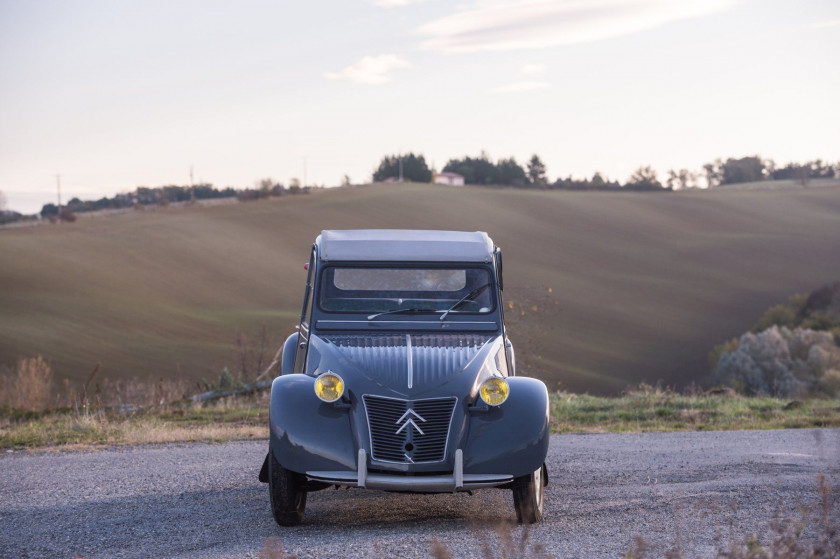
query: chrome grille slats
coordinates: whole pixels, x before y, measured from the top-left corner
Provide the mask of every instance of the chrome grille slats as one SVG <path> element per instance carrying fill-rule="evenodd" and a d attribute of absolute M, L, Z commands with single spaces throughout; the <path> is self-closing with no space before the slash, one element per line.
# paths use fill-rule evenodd
<path fill-rule="evenodd" d="M 415 446 L 412 457 L 415 462 L 433 462 L 443 460 L 450 423 L 455 402 L 455 397 L 445 399 L 421 400 L 413 402 L 412 408 L 427 421 L 422 424 L 425 435 L 420 437 L 415 437 L 413 442 Z"/>
<path fill-rule="evenodd" d="M 365 395 L 364 400 L 371 437 L 372 449 L 372 455 L 374 459 L 387 461 L 406 462 L 404 454 L 405 434 L 397 434 L 397 422 L 407 409 L 407 401 L 375 397 Z"/>
<path fill-rule="evenodd" d="M 438 462 L 445 460 L 447 439 L 457 398 L 451 397 L 410 401 L 369 395 L 363 397 L 370 431 L 372 456 L 375 460 L 405 463 Z M 417 422 L 401 430 L 411 420 Z"/>

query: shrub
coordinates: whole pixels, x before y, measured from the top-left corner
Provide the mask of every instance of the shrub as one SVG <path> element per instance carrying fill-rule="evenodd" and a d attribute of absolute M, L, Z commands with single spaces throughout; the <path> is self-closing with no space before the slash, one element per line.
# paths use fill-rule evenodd
<path fill-rule="evenodd" d="M 761 332 L 773 326 L 777 326 L 794 327 L 797 322 L 797 310 L 788 304 L 778 304 L 771 307 L 765 312 L 752 329 L 753 333 Z"/>
<path fill-rule="evenodd" d="M 717 345 L 713 348 L 709 355 L 710 370 L 715 370 L 719 362 L 721 356 L 725 353 L 731 353 L 737 350 L 739 346 L 739 342 L 738 338 L 733 338 L 730 340 Z"/>
<path fill-rule="evenodd" d="M 833 369 L 826 372 L 820 379 L 819 384 L 821 391 L 830 396 L 831 397 L 840 397 L 840 369 Z"/>
<path fill-rule="evenodd" d="M 737 350 L 721 352 L 715 373 L 716 381 L 735 387 L 748 394 L 767 394 L 783 397 L 798 396 L 833 388 L 832 377 L 823 382 L 823 378 L 830 370 L 840 368 L 840 348 L 835 344 L 831 333 L 799 328 L 792 329 L 773 326 L 759 333 L 746 333 L 739 338 Z"/>
<path fill-rule="evenodd" d="M 40 356 L 33 358 L 27 358 L 19 359 L 12 372 L 0 376 L 0 405 L 23 410 L 39 411 L 48 408 L 52 401 L 53 374 L 49 364 Z"/>
<path fill-rule="evenodd" d="M 71 223 L 76 222 L 77 218 L 74 212 L 69 208 L 65 207 L 60 210 L 59 217 L 60 221 Z"/>
<path fill-rule="evenodd" d="M 250 336 L 237 329 L 235 342 L 237 375 L 239 381 L 256 379 L 271 361 L 271 349 L 274 345 L 268 331 L 267 324 L 263 322 L 260 330 L 255 334 Z"/>
<path fill-rule="evenodd" d="M 226 389 L 230 389 L 234 387 L 235 382 L 232 376 L 228 370 L 226 366 L 222 371 L 219 378 L 218 384 L 218 388 L 222 390 Z"/>
<path fill-rule="evenodd" d="M 759 319 L 751 330 L 754 334 L 775 326 L 792 328 L 799 327 L 815 330 L 830 330 L 836 327 L 840 327 L 840 281 L 830 285 L 826 285 L 807 295 L 799 294 L 791 296 L 787 302 L 770 307 Z"/>

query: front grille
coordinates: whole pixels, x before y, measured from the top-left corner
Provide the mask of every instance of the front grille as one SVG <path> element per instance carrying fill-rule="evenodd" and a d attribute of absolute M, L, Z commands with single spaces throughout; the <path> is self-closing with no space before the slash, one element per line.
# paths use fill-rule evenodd
<path fill-rule="evenodd" d="M 404 463 L 439 462 L 445 459 L 446 444 L 452 416 L 457 399 L 453 397 L 410 401 L 366 395 L 364 399 L 371 437 L 372 456 L 375 460 Z"/>

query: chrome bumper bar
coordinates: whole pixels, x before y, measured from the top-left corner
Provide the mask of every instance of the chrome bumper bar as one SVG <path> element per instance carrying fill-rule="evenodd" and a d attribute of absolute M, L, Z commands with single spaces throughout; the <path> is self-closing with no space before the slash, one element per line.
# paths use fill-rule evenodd
<path fill-rule="evenodd" d="M 472 490 L 497 486 L 510 483 L 514 476 L 505 474 L 463 474 L 463 453 L 461 449 L 456 450 L 454 472 L 450 475 L 409 476 L 386 474 L 367 474 L 367 457 L 364 448 L 358 451 L 358 462 L 357 471 L 307 471 L 306 475 L 309 480 L 339 485 L 381 490 L 410 492 L 441 493 Z"/>

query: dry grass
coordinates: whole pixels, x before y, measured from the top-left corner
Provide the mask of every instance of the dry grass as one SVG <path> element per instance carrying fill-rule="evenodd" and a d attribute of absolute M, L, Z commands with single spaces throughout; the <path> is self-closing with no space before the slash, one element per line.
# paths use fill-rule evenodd
<path fill-rule="evenodd" d="M 164 404 L 183 399 L 192 392 L 192 384 L 185 380 L 166 379 L 161 377 L 155 381 L 142 381 L 138 379 L 104 379 L 90 387 L 89 398 L 97 406 L 151 406 Z"/>
<path fill-rule="evenodd" d="M 7 407 L 28 410 L 40 411 L 56 404 L 56 399 L 53 393 L 53 372 L 42 356 L 19 359 L 11 372 L 0 374 L 0 407 Z"/>
<path fill-rule="evenodd" d="M 502 522 L 494 525 L 495 543 L 488 537 L 478 538 L 481 542 L 482 556 L 486 559 L 548 559 L 552 556 L 547 554 L 544 546 L 538 543 L 530 544 L 530 527 L 526 525 L 516 529 L 514 524 L 507 522 Z"/>
<path fill-rule="evenodd" d="M 473 530 L 481 552 L 481 557 L 485 559 L 549 559 L 554 556 L 549 555 L 542 544 L 530 542 L 530 527 L 526 525 L 517 527 L 509 522 L 501 522 L 488 525 L 474 525 Z M 451 559 L 455 557 L 446 545 L 438 539 L 433 539 L 430 554 L 433 559 Z M 488 531 L 492 533 L 488 536 Z"/>
<path fill-rule="evenodd" d="M 0 376 L 0 448 L 47 447 L 63 445 L 73 447 L 96 445 L 158 443 L 204 441 L 224 441 L 267 437 L 268 394 L 264 392 L 236 398 L 228 398 L 202 404 L 186 401 L 190 388 L 187 381 L 161 378 L 154 382 L 143 382 L 136 379 L 112 379 L 99 377 L 100 365 L 95 366 L 83 383 L 73 383 L 66 379 L 56 392 L 49 363 L 40 357 L 20 359 L 14 370 Z"/>
<path fill-rule="evenodd" d="M 157 421 L 147 421 L 149 422 L 130 423 L 114 440 L 109 442 L 125 444 L 139 444 L 177 442 L 195 442 L 199 441 L 212 442 L 221 442 L 233 440 L 260 439 L 267 439 L 268 435 L 267 423 L 261 426 L 224 424 L 220 425 L 204 425 L 172 427 Z"/>
<path fill-rule="evenodd" d="M 37 412 L 55 408 L 72 408 L 85 413 L 95 409 L 121 407 L 144 407 L 164 404 L 184 399 L 190 392 L 190 383 L 184 380 L 160 378 L 154 382 L 119 378 L 113 379 L 97 377 L 102 367 L 98 364 L 83 383 L 74 383 L 65 378 L 57 388 L 51 366 L 39 355 L 33 358 L 20 358 L 12 371 L 0 373 L 0 409 L 22 412 Z"/>
<path fill-rule="evenodd" d="M 282 540 L 279 536 L 271 536 L 265 539 L 263 548 L 260 552 L 259 559 L 297 559 L 297 555 L 291 555 L 287 554 L 283 551 Z"/>
<path fill-rule="evenodd" d="M 261 439 L 267 438 L 268 430 L 266 425 L 260 426 L 233 424 L 174 426 L 153 418 L 127 419 L 120 420 L 100 418 L 93 414 L 86 417 L 71 417 L 43 422 L 31 421 L 13 428 L 0 424 L 0 447 L 20 448 L 25 446 L 34 447 L 61 447 L 66 450 L 77 450 L 89 448 L 93 445 L 136 445 L 141 444 L 183 442 L 224 442 L 234 440 Z"/>
<path fill-rule="evenodd" d="M 264 439 L 268 437 L 268 394 L 258 394 L 250 397 L 224 400 L 206 404 L 180 402 L 146 408 L 64 408 L 40 413 L 8 410 L 0 415 L 0 448 L 29 448 L 44 447 L 85 448 L 95 445 L 136 444 L 182 442 L 223 442 L 233 440 Z"/>

